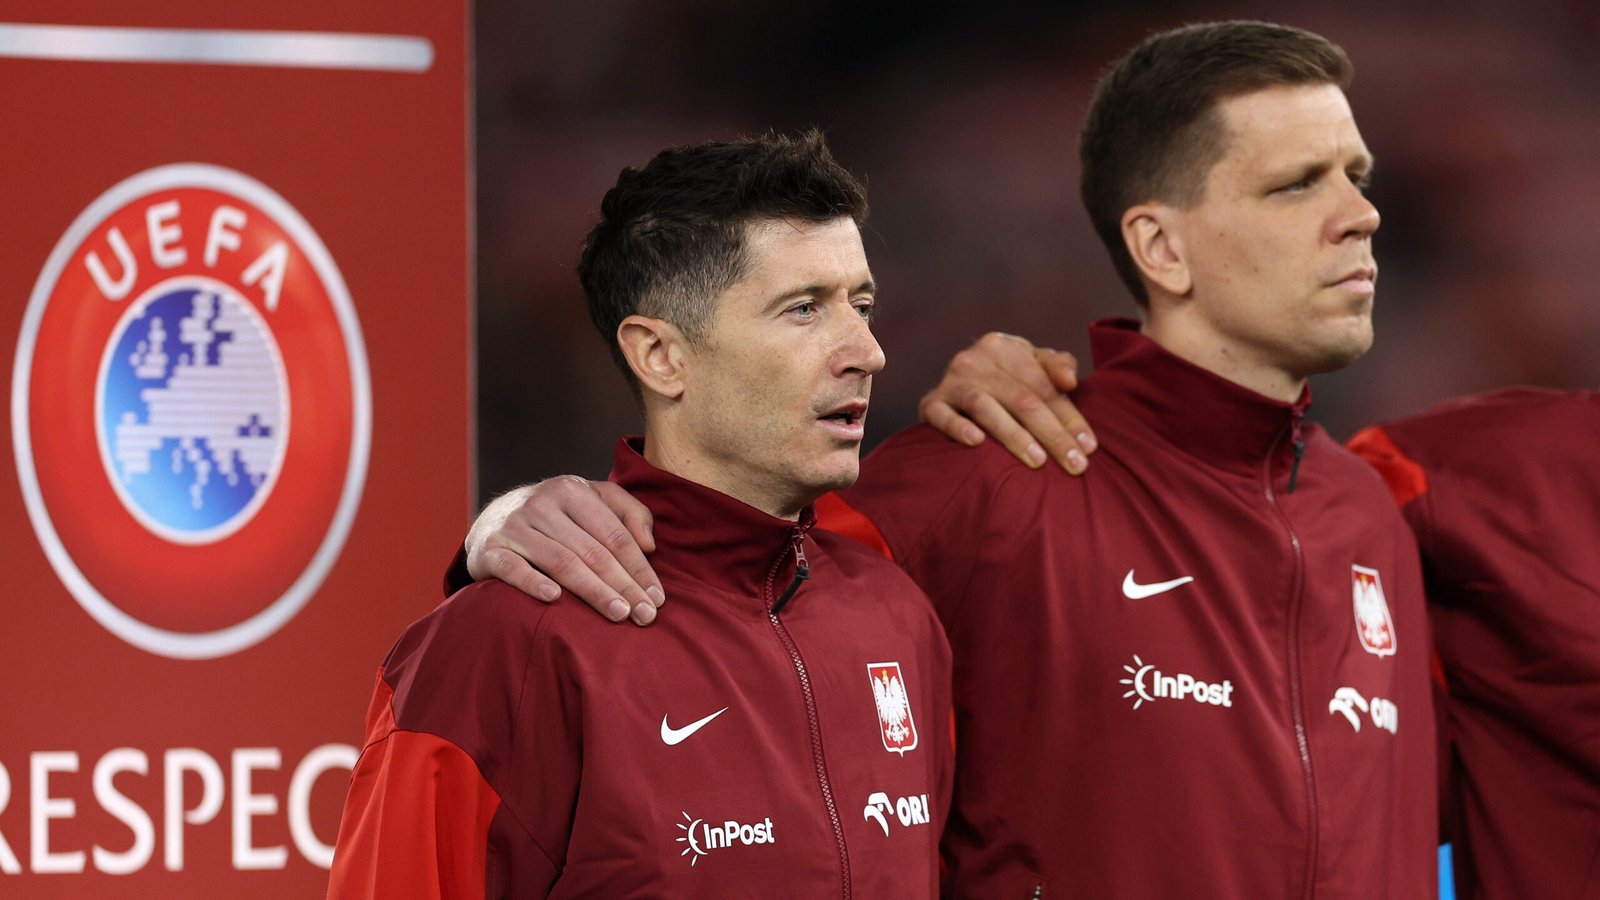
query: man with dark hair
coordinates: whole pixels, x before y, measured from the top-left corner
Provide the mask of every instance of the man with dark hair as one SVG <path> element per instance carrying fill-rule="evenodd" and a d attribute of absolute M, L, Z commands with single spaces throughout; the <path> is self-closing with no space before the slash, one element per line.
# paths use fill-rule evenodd
<path fill-rule="evenodd" d="M 952 641 L 959 777 L 944 843 L 947 893 L 963 897 L 1425 898 L 1434 895 L 1437 826 L 1427 631 L 1415 545 L 1374 472 L 1305 420 L 1308 376 L 1347 365 L 1370 346 L 1377 212 L 1361 191 L 1373 165 L 1343 94 L 1351 69 L 1338 47 L 1306 31 L 1252 21 L 1195 25 L 1151 36 L 1103 76 L 1083 136 L 1084 199 L 1144 312 L 1143 320 L 1096 323 L 1091 333 L 1097 371 L 1071 396 L 1098 430 L 1098 461 L 1084 477 L 1019 467 L 994 441 L 965 449 L 925 426 L 892 437 L 867 460 L 860 483 L 829 500 L 824 522 L 882 547 L 929 593 Z M 471 544 L 477 564 L 518 551 L 548 565 L 525 541 L 529 511 L 496 528 L 527 492 L 494 504 Z"/>
<path fill-rule="evenodd" d="M 1230 135 L 1217 101 L 1272 87 L 1325 84 L 1347 90 L 1354 73 L 1343 49 L 1299 29 L 1242 27 L 1220 29 L 1213 25 L 1194 25 L 1169 31 L 1135 49 L 1100 80 L 1080 137 L 1081 197 L 1092 224 L 1108 250 L 1117 271 L 1141 306 L 1149 300 L 1143 278 L 1123 235 L 1123 215 L 1130 208 L 1153 197 L 1178 207 L 1192 206 L 1203 197 L 1208 172 L 1224 157 Z"/>
<path fill-rule="evenodd" d="M 626 170 L 606 197 L 579 269 L 594 321 L 611 341 L 642 402 L 646 435 L 618 443 L 613 477 L 654 515 L 657 569 L 675 598 L 674 614 L 655 628 L 619 635 L 576 603 L 532 604 L 503 582 L 470 585 L 406 631 L 383 663 L 342 821 L 330 883 L 331 897 L 638 896 L 931 897 L 937 889 L 936 843 L 947 811 L 951 775 L 949 649 L 927 599 L 898 568 L 850 540 L 813 530 L 812 500 L 854 481 L 872 377 L 885 360 L 867 324 L 876 296 L 858 230 L 868 211 L 863 186 L 833 161 L 819 133 L 794 139 L 772 136 L 669 150 L 640 170 Z"/>

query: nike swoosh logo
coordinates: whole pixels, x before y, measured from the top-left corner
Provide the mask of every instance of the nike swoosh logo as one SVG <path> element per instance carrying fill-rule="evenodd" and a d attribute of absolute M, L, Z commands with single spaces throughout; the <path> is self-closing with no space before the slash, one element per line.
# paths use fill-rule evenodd
<path fill-rule="evenodd" d="M 692 735 L 729 708 L 724 708 L 702 718 L 688 725 L 678 729 L 671 728 L 668 723 L 668 718 L 665 714 L 662 720 L 660 734 L 662 741 L 669 746 L 677 745 Z"/>
<path fill-rule="evenodd" d="M 1163 582 L 1148 584 L 1139 584 L 1134 579 L 1134 570 L 1130 569 L 1123 582 L 1122 589 L 1124 596 L 1131 600 L 1140 600 L 1161 594 L 1194 581 L 1193 576 L 1186 576 Z"/>

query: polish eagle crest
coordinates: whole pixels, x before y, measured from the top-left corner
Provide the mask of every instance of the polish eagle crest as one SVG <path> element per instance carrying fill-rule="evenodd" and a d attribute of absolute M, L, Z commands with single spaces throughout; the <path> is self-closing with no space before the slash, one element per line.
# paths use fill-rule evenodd
<path fill-rule="evenodd" d="M 1362 646 L 1367 652 L 1380 656 L 1393 655 L 1396 651 L 1395 631 L 1393 621 L 1377 570 L 1353 564 L 1352 571 L 1353 605 L 1357 635 Z"/>
<path fill-rule="evenodd" d="M 917 746 L 918 739 L 910 702 L 903 675 L 898 662 L 870 663 L 868 669 L 882 739 L 885 749 L 902 755 Z"/>

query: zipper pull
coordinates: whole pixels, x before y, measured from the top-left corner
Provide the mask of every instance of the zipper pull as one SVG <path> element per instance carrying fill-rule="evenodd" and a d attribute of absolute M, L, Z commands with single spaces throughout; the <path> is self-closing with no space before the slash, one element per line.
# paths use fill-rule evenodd
<path fill-rule="evenodd" d="M 1301 434 L 1301 422 L 1297 415 L 1292 426 L 1292 439 L 1291 448 L 1293 459 L 1286 493 L 1292 494 L 1295 489 L 1299 468 L 1306 451 L 1306 445 Z"/>
<path fill-rule="evenodd" d="M 775 618 L 796 593 L 803 582 L 809 578 L 809 567 L 803 549 L 803 534 L 797 533 L 793 541 L 793 546 L 796 558 L 796 567 L 794 575 L 790 583 L 784 592 L 774 603 L 769 613 Z"/>

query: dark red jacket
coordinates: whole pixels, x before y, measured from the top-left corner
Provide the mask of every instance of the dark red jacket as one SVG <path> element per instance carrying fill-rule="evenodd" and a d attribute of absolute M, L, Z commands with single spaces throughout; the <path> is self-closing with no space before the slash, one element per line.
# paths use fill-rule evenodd
<path fill-rule="evenodd" d="M 1538 898 L 1542 900 L 1600 899 L 1600 393 L 1517 389 L 1458 401 L 1411 418 L 1367 429 L 1350 443 L 1386 477 L 1421 548 L 1435 639 L 1450 693 L 1441 711 L 1449 741 L 1441 756 L 1449 788 L 1445 832 L 1454 841 L 1459 898 Z"/>
<path fill-rule="evenodd" d="M 1098 324 L 1091 332 L 1097 370 L 1074 395 L 1102 444 L 1086 476 L 1023 468 L 993 441 L 968 450 L 921 426 L 893 437 L 864 462 L 863 478 L 842 497 L 876 527 L 893 556 L 933 598 L 954 650 L 959 776 L 944 849 L 953 896 L 990 898 L 1418 900 L 1436 895 L 1435 777 L 1427 628 L 1415 544 L 1378 476 L 1302 417 L 1305 406 L 1277 403 L 1188 364 L 1138 334 L 1135 323 Z M 1296 438 L 1305 452 L 1294 474 Z"/>
<path fill-rule="evenodd" d="M 652 509 L 658 549 L 651 559 L 672 601 L 659 622 L 646 629 L 614 626 L 574 599 L 539 604 L 499 581 L 471 585 L 405 631 L 383 666 L 339 833 L 330 887 L 331 897 L 931 897 L 937 890 L 936 844 L 947 813 L 952 766 L 948 647 L 927 599 L 901 571 L 851 540 L 806 529 L 654 468 L 623 444 L 613 477 Z M 811 574 L 779 616 L 768 612 L 795 572 L 798 547 Z"/>

